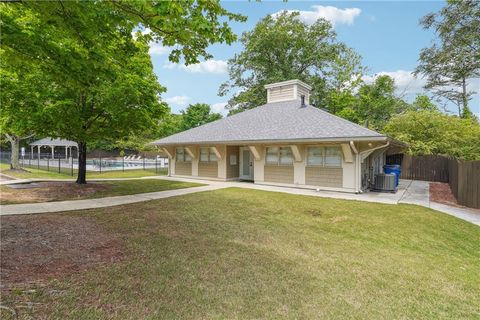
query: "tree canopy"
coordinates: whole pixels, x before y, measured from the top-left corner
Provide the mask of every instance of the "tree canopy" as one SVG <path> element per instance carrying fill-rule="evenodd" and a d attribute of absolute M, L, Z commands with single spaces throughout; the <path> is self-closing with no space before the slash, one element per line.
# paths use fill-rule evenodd
<path fill-rule="evenodd" d="M 0 100 L 1 109 L 0 116 L 0 126 L 3 134 L 10 143 L 12 152 L 11 159 L 11 169 L 20 169 L 19 158 L 19 145 L 20 141 L 33 135 L 41 124 L 41 108 L 47 101 L 53 97 L 54 88 L 50 87 L 52 84 L 48 76 L 41 72 L 37 66 L 33 65 L 27 65 L 16 68 L 12 68 L 8 65 L 2 64 L 0 67 L 0 81 L 1 85 Z M 2 62 L 4 52 L 0 49 L 0 56 Z"/>
<path fill-rule="evenodd" d="M 394 116 L 385 127 L 383 132 L 394 138 L 407 143 L 409 146 L 409 153 L 416 155 L 426 155 L 430 154 L 439 155 L 448 155 L 469 160 L 480 160 L 480 126 L 474 119 L 463 119 L 458 117 L 445 114 L 439 111 L 425 109 L 423 110 L 410 110 L 402 114 Z"/>
<path fill-rule="evenodd" d="M 480 2 L 475 0 L 449 0 L 446 6 L 437 13 L 431 13 L 423 17 L 420 23 L 426 29 L 433 29 L 438 38 L 430 47 L 423 49 L 420 53 L 419 64 L 416 70 L 416 74 L 420 74 L 426 77 L 426 88 L 437 96 L 452 102 L 458 106 L 458 116 L 468 117 L 472 115 L 468 105 L 471 98 L 475 91 L 469 89 L 468 84 L 472 79 L 480 77 Z"/>
<path fill-rule="evenodd" d="M 182 131 L 202 125 L 222 118 L 222 114 L 212 112 L 210 107 L 208 104 L 199 103 L 195 104 L 190 104 L 185 110 L 181 112 L 182 116 L 182 126 L 181 124 Z"/>
<path fill-rule="evenodd" d="M 170 55 L 170 60 L 177 62 L 182 58 L 187 63 L 198 63 L 198 57 L 211 57 L 206 51 L 208 45 L 219 42 L 230 43 L 236 39 L 226 20 L 243 21 L 244 17 L 230 13 L 214 1 L 157 2 L 141 1 L 132 2 L 90 1 L 53 1 L 47 2 L 23 1 L 19 3 L 2 3 L 1 38 L 5 64 L 16 66 L 29 62 L 37 64 L 41 71 L 50 76 L 60 94 L 42 107 L 42 127 L 38 133 L 73 140 L 79 142 L 79 166 L 78 183 L 85 183 L 86 153 L 87 144 L 98 140 L 113 141 L 133 135 L 157 124 L 168 109 L 160 101 L 160 93 L 165 90 L 157 81 L 148 52 L 148 43 L 154 40 L 166 46 L 175 46 Z M 150 33 L 132 35 L 139 28 L 150 28 Z"/>
<path fill-rule="evenodd" d="M 225 95 L 231 92 L 235 92 L 227 107 L 234 112 L 240 111 L 258 106 L 266 103 L 266 93 L 263 85 L 286 80 L 298 79 L 310 84 L 312 88 L 311 102 L 320 107 L 328 107 L 326 101 L 326 93 L 331 88 L 342 88 L 358 73 L 360 60 L 357 54 L 343 44 L 337 41 L 335 33 L 330 23 L 322 18 L 310 25 L 305 23 L 298 19 L 298 12 L 284 12 L 275 16 L 268 15 L 257 24 L 252 31 L 244 32 L 240 40 L 244 47 L 243 51 L 228 61 L 229 75 L 230 79 L 219 88 L 219 95 Z"/>

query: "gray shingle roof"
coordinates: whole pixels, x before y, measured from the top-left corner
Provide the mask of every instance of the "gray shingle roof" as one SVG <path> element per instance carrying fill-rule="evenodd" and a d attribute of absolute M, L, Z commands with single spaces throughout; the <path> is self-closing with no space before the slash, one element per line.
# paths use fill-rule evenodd
<path fill-rule="evenodd" d="M 365 138 L 380 139 L 386 137 L 378 133 L 312 106 L 301 107 L 301 100 L 291 100 L 289 101 L 269 103 L 247 111 L 228 117 L 179 133 L 161 139 L 153 142 L 154 145 L 199 144 L 218 143 L 249 142 L 306 140 L 311 141 L 351 139 Z"/>

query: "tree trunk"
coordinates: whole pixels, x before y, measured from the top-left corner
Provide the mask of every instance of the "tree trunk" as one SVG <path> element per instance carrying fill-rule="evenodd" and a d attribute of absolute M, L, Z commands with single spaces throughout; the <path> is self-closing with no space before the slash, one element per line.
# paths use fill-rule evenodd
<path fill-rule="evenodd" d="M 86 156 L 87 151 L 86 144 L 85 142 L 78 142 L 78 173 L 76 183 L 79 184 L 86 184 Z"/>
<path fill-rule="evenodd" d="M 10 168 L 13 169 L 20 169 L 19 156 L 19 147 L 20 137 L 19 137 L 15 135 L 8 135 L 7 137 L 11 145 L 11 155 Z"/>
<path fill-rule="evenodd" d="M 465 118 L 469 118 L 471 117 L 471 113 L 468 107 L 467 87 L 467 86 L 465 77 L 462 80 L 462 114 L 459 114 L 460 117 Z"/>

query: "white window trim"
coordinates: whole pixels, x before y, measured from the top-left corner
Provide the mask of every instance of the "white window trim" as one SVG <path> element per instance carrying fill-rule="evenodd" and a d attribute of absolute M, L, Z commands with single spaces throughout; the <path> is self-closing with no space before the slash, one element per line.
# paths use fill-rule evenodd
<path fill-rule="evenodd" d="M 185 147 L 179 147 L 175 148 L 175 158 L 176 162 L 189 163 L 193 162 L 191 158 L 189 161 L 186 160 L 187 156 L 187 152 Z M 183 158 L 181 159 L 179 159 L 178 154 L 178 150 L 181 149 L 183 150 Z"/>
<path fill-rule="evenodd" d="M 199 154 L 199 162 L 206 164 L 207 163 L 214 163 L 218 162 L 218 158 L 216 158 L 216 156 L 215 152 L 212 151 L 211 147 L 200 147 Z M 207 161 L 201 159 L 202 155 L 202 149 L 207 149 L 207 156 L 208 160 L 205 160 Z M 212 155 L 215 156 L 215 160 L 212 160 Z"/>
<path fill-rule="evenodd" d="M 306 167 L 315 167 L 336 168 L 343 168 L 343 153 L 341 149 L 341 146 L 333 145 L 332 146 L 328 145 L 308 145 L 310 146 L 306 146 L 305 151 Z M 329 147 L 334 147 L 339 149 L 340 151 L 340 165 L 336 165 L 334 166 L 330 165 L 326 165 L 326 148 L 328 148 Z M 319 148 L 323 149 L 322 154 L 322 164 L 309 164 L 308 149 L 311 148 Z"/>
<path fill-rule="evenodd" d="M 290 146 L 267 146 L 265 149 L 265 165 L 268 166 L 268 165 L 275 166 L 293 166 L 294 160 L 293 151 L 292 151 Z M 287 164 L 283 163 L 280 163 L 280 153 L 281 155 L 280 149 L 282 148 L 289 148 L 292 156 L 292 162 Z M 274 162 L 268 162 L 267 159 L 268 152 L 268 148 L 278 148 L 277 155 L 277 160 L 274 164 Z"/>

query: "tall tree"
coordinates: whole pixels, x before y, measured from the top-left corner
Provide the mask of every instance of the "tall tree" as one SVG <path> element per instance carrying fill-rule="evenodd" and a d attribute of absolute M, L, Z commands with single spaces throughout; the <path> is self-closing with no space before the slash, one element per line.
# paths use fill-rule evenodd
<path fill-rule="evenodd" d="M 423 17 L 420 23 L 425 29 L 433 29 L 438 38 L 431 46 L 422 50 L 419 59 L 420 63 L 415 72 L 426 77 L 426 89 L 430 89 L 436 95 L 454 103 L 458 106 L 458 115 L 464 117 L 470 117 L 471 113 L 468 104 L 474 92 L 468 88 L 468 84 L 471 79 L 480 77 L 480 2 L 476 0 L 448 0 L 446 6 L 437 13 L 431 13 Z"/>
<path fill-rule="evenodd" d="M 239 111 L 258 106 L 266 102 L 266 93 L 263 85 L 286 80 L 297 79 L 304 81 L 313 87 L 311 98 L 312 103 L 323 108 L 326 104 L 325 93 L 329 87 L 335 85 L 329 83 L 331 77 L 337 75 L 345 76 L 345 72 L 349 69 L 357 71 L 357 65 L 341 68 L 344 72 L 337 72 L 332 65 L 344 62 L 346 46 L 337 41 L 335 33 L 330 23 L 322 18 L 310 25 L 303 22 L 298 18 L 299 12 L 284 12 L 275 16 L 268 15 L 257 24 L 254 29 L 243 34 L 240 40 L 244 47 L 243 51 L 228 61 L 229 73 L 230 80 L 221 85 L 219 95 L 225 95 L 231 92 L 236 92 L 226 107 L 234 111 Z M 350 57 L 355 53 L 351 52 Z"/>
<path fill-rule="evenodd" d="M 381 130 L 388 120 L 395 114 L 400 113 L 408 108 L 408 104 L 404 101 L 395 95 L 395 82 L 389 75 L 383 75 L 375 78 L 374 82 L 370 84 L 364 84 L 359 88 L 358 97 L 355 110 L 355 120 L 360 123 L 364 123 L 369 127 L 376 130 Z"/>
<path fill-rule="evenodd" d="M 218 42 L 232 43 L 236 37 L 223 19 L 243 21 L 244 17 L 230 13 L 221 7 L 217 1 L 152 2 L 146 1 L 125 2 L 109 1 L 88 2 L 84 1 L 55 1 L 47 2 L 23 1 L 19 3 L 2 4 L 2 26 L 1 43 L 8 55 L 7 63 L 14 65 L 23 60 L 35 61 L 43 71 L 51 75 L 62 90 L 62 98 L 51 102 L 42 112 L 44 124 L 42 134 L 74 140 L 79 143 L 79 167 L 77 183 L 85 183 L 87 143 L 97 140 L 115 140 L 139 132 L 156 123 L 166 111 L 166 106 L 159 103 L 159 94 L 164 90 L 157 82 L 148 53 L 148 41 L 157 41 L 166 46 L 175 46 L 170 55 L 170 60 L 177 62 L 182 58 L 188 63 L 198 62 L 198 56 L 211 57 L 205 50 L 208 45 Z M 151 30 L 150 34 L 132 36 L 132 32 L 142 26 Z"/>
<path fill-rule="evenodd" d="M 353 107 L 356 103 L 356 99 L 355 95 L 357 90 L 363 83 L 362 77 L 366 70 L 361 64 L 361 57 L 354 51 L 351 48 L 341 45 L 342 49 L 334 59 L 327 73 L 326 90 L 326 97 L 320 107 L 327 109 L 330 113 L 348 117 L 349 110 L 343 110 Z"/>
<path fill-rule="evenodd" d="M 421 94 L 417 95 L 409 108 L 411 110 L 422 111 L 420 110 L 438 111 L 438 107 L 431 100 L 427 95 Z"/>
<path fill-rule="evenodd" d="M 187 107 L 186 110 L 182 110 L 181 115 L 182 113 L 182 124 L 181 126 L 182 130 L 187 130 L 222 118 L 222 114 L 218 113 L 211 112 L 211 107 L 207 104 L 198 103 L 196 104 L 192 104 Z"/>
<path fill-rule="evenodd" d="M 1 86 L 0 97 L 1 112 L 0 113 L 0 125 L 2 133 L 10 143 L 11 149 L 11 156 L 10 165 L 11 169 L 20 169 L 19 156 L 19 148 L 21 140 L 33 136 L 37 128 L 42 125 L 39 115 L 40 110 L 47 102 L 49 98 L 52 83 L 48 81 L 48 78 L 33 65 L 18 66 L 16 69 L 12 69 L 7 65 L 2 64 L 0 70 L 0 82 Z M 0 56 L 2 62 L 3 60 L 3 51 L 0 51 Z M 50 87 L 50 90 L 45 89 Z"/>

